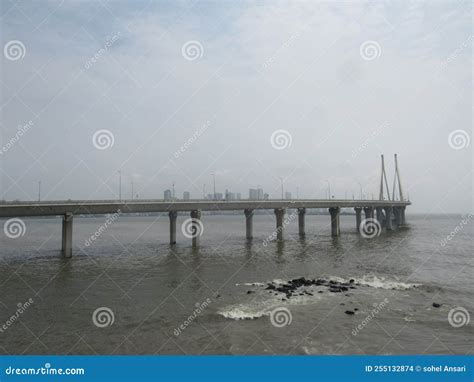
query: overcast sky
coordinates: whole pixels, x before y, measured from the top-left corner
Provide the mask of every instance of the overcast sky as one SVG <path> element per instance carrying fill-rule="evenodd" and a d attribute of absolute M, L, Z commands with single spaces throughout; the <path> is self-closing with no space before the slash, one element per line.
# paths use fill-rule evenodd
<path fill-rule="evenodd" d="M 118 197 L 118 170 L 122 171 L 123 197 L 130 197 L 131 180 L 140 198 L 163 198 L 163 190 L 175 183 L 177 197 L 187 190 L 196 198 L 212 191 L 212 173 L 216 174 L 217 192 L 228 189 L 248 197 L 248 189 L 260 186 L 273 197 L 280 197 L 280 176 L 284 179 L 284 189 L 305 198 L 324 198 L 328 182 L 335 198 L 359 197 L 361 184 L 365 197 L 377 197 L 380 171 L 380 154 L 385 154 L 390 189 L 393 181 L 393 153 L 398 153 L 403 186 L 417 212 L 472 212 L 472 13 L 470 1 L 416 1 L 332 2 L 302 1 L 237 2 L 61 1 L 21 2 L 6 0 L 1 2 L 1 145 L 0 162 L 2 199 L 36 200 L 39 179 L 42 183 L 42 199 L 110 199 Z"/>

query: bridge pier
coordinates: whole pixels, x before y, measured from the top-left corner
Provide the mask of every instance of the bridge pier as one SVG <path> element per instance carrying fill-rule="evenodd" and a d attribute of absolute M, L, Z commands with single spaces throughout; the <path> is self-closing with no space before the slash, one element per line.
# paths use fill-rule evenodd
<path fill-rule="evenodd" d="M 374 211 L 373 207 L 364 207 L 365 219 L 373 219 L 374 217 Z"/>
<path fill-rule="evenodd" d="M 253 220 L 254 210 L 252 209 L 245 209 L 244 211 L 246 219 L 246 238 L 248 239 L 252 239 L 253 237 Z"/>
<path fill-rule="evenodd" d="M 202 226 L 200 226 L 201 212 L 200 210 L 195 210 L 191 211 L 190 215 L 193 220 L 192 225 L 192 247 L 195 248 L 199 247 Z"/>
<path fill-rule="evenodd" d="M 340 208 L 338 207 L 332 207 L 328 209 L 331 216 L 331 234 L 334 238 L 340 235 Z"/>
<path fill-rule="evenodd" d="M 406 207 L 402 206 L 404 207 L 399 207 L 400 211 L 400 215 L 401 225 L 404 226 L 406 225 L 406 218 L 405 213 Z"/>
<path fill-rule="evenodd" d="M 171 211 L 169 212 L 170 228 L 170 244 L 172 245 L 176 244 L 176 234 L 177 216 L 177 212 L 175 211 Z"/>
<path fill-rule="evenodd" d="M 306 208 L 298 208 L 298 223 L 299 235 L 301 236 L 305 236 L 305 220 Z"/>
<path fill-rule="evenodd" d="M 63 215 L 62 226 L 62 256 L 65 258 L 72 258 L 72 240 L 73 218 L 73 213 L 67 213 Z"/>
<path fill-rule="evenodd" d="M 383 216 L 383 211 L 382 207 L 376 207 L 376 218 L 378 222 L 379 222 L 381 226 L 383 225 L 384 215 Z"/>
<path fill-rule="evenodd" d="M 356 215 L 356 228 L 358 232 L 359 232 L 362 219 L 361 218 L 361 214 L 362 208 L 360 207 L 356 207 L 354 208 Z"/>
<path fill-rule="evenodd" d="M 395 226 L 398 227 L 401 225 L 401 212 L 398 207 L 394 207 L 393 210 L 394 218 L 395 222 Z"/>
<path fill-rule="evenodd" d="M 284 230 L 283 221 L 286 210 L 285 212 L 285 209 L 277 208 L 279 209 L 275 209 L 274 212 L 276 216 L 276 225 L 277 239 L 278 241 L 282 241 L 283 239 L 283 228 Z"/>
<path fill-rule="evenodd" d="M 393 230 L 392 219 L 392 207 L 384 207 L 385 213 L 385 226 L 387 230 Z"/>

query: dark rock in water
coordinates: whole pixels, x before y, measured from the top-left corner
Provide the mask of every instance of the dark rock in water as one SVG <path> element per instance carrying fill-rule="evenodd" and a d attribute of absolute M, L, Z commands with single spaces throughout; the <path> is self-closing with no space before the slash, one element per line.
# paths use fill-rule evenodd
<path fill-rule="evenodd" d="M 250 290 L 246 292 L 248 293 L 246 294 L 250 294 L 255 293 L 254 291 Z"/>
<path fill-rule="evenodd" d="M 442 307 L 441 306 L 442 304 L 437 303 L 433 303 L 432 306 L 436 308 Z"/>
<path fill-rule="evenodd" d="M 358 311 L 358 308 L 354 308 L 354 311 Z"/>
<path fill-rule="evenodd" d="M 354 279 L 350 279 L 349 282 L 350 284 L 351 282 L 351 284 L 355 282 L 355 280 Z"/>
<path fill-rule="evenodd" d="M 320 290 L 320 291 L 317 292 L 319 293 L 324 293 L 324 292 Z"/>
<path fill-rule="evenodd" d="M 345 313 L 349 315 L 354 315 L 355 313 L 355 312 L 350 310 L 346 310 Z"/>
<path fill-rule="evenodd" d="M 358 289 L 356 287 L 352 286 L 348 287 L 351 289 Z"/>
<path fill-rule="evenodd" d="M 338 287 L 330 287 L 329 292 L 336 293 L 342 292 L 340 288 Z"/>
<path fill-rule="evenodd" d="M 345 286 L 340 286 L 341 291 L 348 291 L 348 288 Z"/>
<path fill-rule="evenodd" d="M 308 295 L 313 296 L 313 293 L 306 291 L 304 292 Z"/>
<path fill-rule="evenodd" d="M 269 285 L 265 288 L 268 290 L 274 290 L 276 289 L 275 285 L 271 284 L 267 284 Z"/>
<path fill-rule="evenodd" d="M 219 298 L 220 296 L 220 294 L 216 294 L 215 298 Z"/>
<path fill-rule="evenodd" d="M 283 301 L 286 301 L 286 299 L 284 298 L 280 299 Z"/>
<path fill-rule="evenodd" d="M 340 303 L 341 307 L 342 306 L 346 305 L 344 303 Z"/>

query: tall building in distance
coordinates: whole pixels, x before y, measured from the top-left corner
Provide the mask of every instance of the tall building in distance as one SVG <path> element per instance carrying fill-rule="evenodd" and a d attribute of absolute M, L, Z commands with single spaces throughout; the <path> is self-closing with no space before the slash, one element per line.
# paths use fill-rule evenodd
<path fill-rule="evenodd" d="M 236 200 L 241 200 L 241 193 L 236 193 Z"/>
<path fill-rule="evenodd" d="M 257 191 L 257 200 L 263 200 L 264 198 L 264 193 L 262 188 L 258 188 Z"/>
<path fill-rule="evenodd" d="M 186 201 L 190 200 L 190 193 L 188 191 L 184 191 L 183 194 L 183 200 Z"/>
<path fill-rule="evenodd" d="M 164 192 L 164 200 L 167 201 L 171 201 L 172 199 L 172 194 L 171 190 L 167 189 Z"/>
<path fill-rule="evenodd" d="M 292 195 L 291 192 L 287 192 L 289 191 L 285 192 L 285 199 L 292 199 Z"/>
<path fill-rule="evenodd" d="M 249 200 L 257 200 L 258 198 L 258 194 L 256 189 L 249 189 Z"/>

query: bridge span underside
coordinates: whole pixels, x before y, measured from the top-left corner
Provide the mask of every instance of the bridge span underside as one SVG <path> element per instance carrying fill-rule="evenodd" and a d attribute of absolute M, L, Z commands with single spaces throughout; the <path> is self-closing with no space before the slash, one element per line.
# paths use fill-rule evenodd
<path fill-rule="evenodd" d="M 373 219 L 386 229 L 390 230 L 406 224 L 405 208 L 412 203 L 408 201 L 374 200 L 270 200 L 248 201 L 180 201 L 170 202 L 158 200 L 102 201 L 68 201 L 46 202 L 16 202 L 0 204 L 0 218 L 11 218 L 43 216 L 62 216 L 62 253 L 64 257 L 72 257 L 73 215 L 88 215 L 124 213 L 167 213 L 170 221 L 170 245 L 176 244 L 176 224 L 178 212 L 190 212 L 191 221 L 192 245 L 196 247 L 199 245 L 201 211 L 224 211 L 241 210 L 245 216 L 246 226 L 246 238 L 251 239 L 253 235 L 253 211 L 261 209 L 273 209 L 276 217 L 276 223 L 275 236 L 277 240 L 283 240 L 283 232 L 285 224 L 285 214 L 288 209 L 295 210 L 298 215 L 298 229 L 301 236 L 305 236 L 305 215 L 307 209 L 327 209 L 330 215 L 331 229 L 332 236 L 340 236 L 339 220 L 341 208 L 354 208 L 356 219 L 356 228 L 359 232 L 367 219 Z M 364 211 L 364 220 L 361 216 Z"/>

